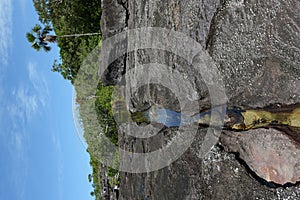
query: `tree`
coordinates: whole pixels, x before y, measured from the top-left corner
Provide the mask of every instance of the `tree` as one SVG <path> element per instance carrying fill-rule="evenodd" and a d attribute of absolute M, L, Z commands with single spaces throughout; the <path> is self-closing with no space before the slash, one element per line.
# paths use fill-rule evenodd
<path fill-rule="evenodd" d="M 49 42 L 53 42 L 52 43 L 56 41 L 56 36 L 52 35 L 49 35 L 50 31 L 52 31 L 52 28 L 49 26 L 48 25 L 46 26 L 42 29 L 43 28 L 39 25 L 37 24 L 32 28 L 31 32 L 27 32 L 26 35 L 27 40 L 31 43 L 33 48 L 38 51 L 42 49 L 47 52 L 51 50 L 51 47 L 49 46 L 48 45 Z"/>
<path fill-rule="evenodd" d="M 57 42 L 58 37 L 59 38 L 72 37 L 89 36 L 94 35 L 99 35 L 102 33 L 89 33 L 75 34 L 58 36 L 56 35 L 50 35 L 50 33 L 53 29 L 48 25 L 47 25 L 43 28 L 38 24 L 37 24 L 32 28 L 31 32 L 27 32 L 26 35 L 27 40 L 31 43 L 32 43 L 32 47 L 36 50 L 39 51 L 42 49 L 46 52 L 50 51 L 51 49 L 51 47 L 47 44 Z"/>
<path fill-rule="evenodd" d="M 92 182 L 92 180 L 93 176 L 90 174 L 88 174 L 88 181 L 91 182 Z"/>

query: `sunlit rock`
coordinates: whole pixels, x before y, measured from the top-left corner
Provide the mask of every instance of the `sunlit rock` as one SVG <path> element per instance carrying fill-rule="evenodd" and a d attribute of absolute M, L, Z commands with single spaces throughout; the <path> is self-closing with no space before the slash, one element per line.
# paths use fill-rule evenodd
<path fill-rule="evenodd" d="M 221 140 L 222 143 L 228 151 L 236 152 L 239 153 L 240 158 L 244 160 L 249 167 L 260 177 L 269 182 L 273 182 L 278 184 L 295 183 L 300 181 L 300 145 L 292 140 L 282 132 L 272 129 L 257 129 L 238 133 L 236 132 L 226 132 L 222 135 Z"/>

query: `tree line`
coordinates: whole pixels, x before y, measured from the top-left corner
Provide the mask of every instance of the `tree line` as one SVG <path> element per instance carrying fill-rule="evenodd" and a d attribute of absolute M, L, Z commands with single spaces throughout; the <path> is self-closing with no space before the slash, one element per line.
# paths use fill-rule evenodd
<path fill-rule="evenodd" d="M 43 49 L 46 53 L 51 50 L 51 43 L 58 45 L 60 52 L 59 58 L 53 60 L 52 71 L 60 73 L 65 79 L 70 80 L 73 84 L 84 57 L 96 47 L 101 39 L 101 31 L 100 27 L 101 13 L 101 0 L 74 0 L 70 1 L 64 0 L 33 0 L 34 7 L 39 16 L 39 24 L 34 25 L 30 31 L 26 33 L 26 37 L 34 49 L 38 51 Z"/>
<path fill-rule="evenodd" d="M 53 71 L 59 73 L 66 79 L 70 81 L 74 84 L 80 68 L 87 68 L 96 67 L 89 62 L 83 62 L 94 48 L 101 44 L 101 31 L 100 27 L 101 15 L 101 0 L 33 0 L 34 7 L 39 17 L 39 22 L 31 27 L 25 35 L 32 48 L 38 51 L 50 52 L 53 45 L 57 45 L 60 51 L 58 57 L 53 59 L 53 65 L 48 67 Z M 107 113 L 107 107 L 101 105 L 106 105 L 109 98 L 99 99 L 96 93 L 106 93 L 111 96 L 111 91 L 104 87 L 99 87 L 95 93 L 95 99 L 92 101 L 79 101 L 86 97 L 86 92 L 78 88 L 76 89 L 80 115 L 84 128 L 84 136 L 88 144 L 87 152 L 90 153 L 90 163 L 93 169 L 92 174 L 88 176 L 88 180 L 91 182 L 94 189 L 90 194 L 97 200 L 101 199 L 101 189 L 99 177 L 101 163 L 94 153 L 97 149 L 103 147 L 96 138 L 100 129 L 106 126 L 105 122 L 101 120 L 100 114 L 97 114 L 96 119 L 90 120 L 88 112 L 96 109 L 100 109 L 97 113 L 103 114 Z M 100 127 L 92 127 L 91 121 L 100 120 Z M 92 75 L 94 79 L 98 78 L 96 73 Z M 95 105 L 95 102 L 100 105 Z"/>

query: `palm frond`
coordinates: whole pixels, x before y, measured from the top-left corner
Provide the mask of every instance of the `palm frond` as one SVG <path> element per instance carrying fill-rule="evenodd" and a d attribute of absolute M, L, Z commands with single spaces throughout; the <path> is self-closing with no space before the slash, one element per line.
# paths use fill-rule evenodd
<path fill-rule="evenodd" d="M 38 42 L 38 45 L 42 47 L 42 46 L 46 46 L 47 44 L 48 43 L 44 42 L 42 40 Z"/>
<path fill-rule="evenodd" d="M 33 48 L 38 51 L 40 51 L 41 47 L 42 46 L 38 45 L 36 42 L 32 44 L 32 48 Z"/>
<path fill-rule="evenodd" d="M 42 33 L 42 35 L 46 35 L 50 33 L 52 30 L 52 28 L 48 25 L 47 25 L 43 28 Z"/>
<path fill-rule="evenodd" d="M 43 30 L 48 31 L 48 32 L 54 30 L 48 25 L 46 25 Z"/>
<path fill-rule="evenodd" d="M 51 49 L 51 47 L 49 46 L 44 45 L 43 48 L 45 52 L 49 52 Z"/>
<path fill-rule="evenodd" d="M 32 29 L 33 32 L 38 33 L 39 33 L 42 28 L 39 24 L 36 24 Z"/>
<path fill-rule="evenodd" d="M 31 43 L 33 43 L 35 41 L 36 37 L 31 33 L 27 32 L 26 35 L 27 40 Z"/>
<path fill-rule="evenodd" d="M 50 33 L 50 31 L 43 29 L 42 33 L 40 34 L 45 35 L 46 35 Z"/>

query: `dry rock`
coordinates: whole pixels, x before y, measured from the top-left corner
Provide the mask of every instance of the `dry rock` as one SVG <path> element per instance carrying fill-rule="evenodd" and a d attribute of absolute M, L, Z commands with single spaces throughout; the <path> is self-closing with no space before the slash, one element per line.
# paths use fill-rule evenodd
<path fill-rule="evenodd" d="M 281 132 L 274 129 L 254 129 L 256 130 L 247 131 L 239 133 L 235 132 L 225 132 L 221 140 L 224 147 L 229 151 L 238 153 L 239 155 L 256 174 L 267 181 L 283 185 L 288 183 L 292 183 L 294 184 L 300 180 L 300 151 L 299 144 L 295 143 L 291 139 Z"/>

